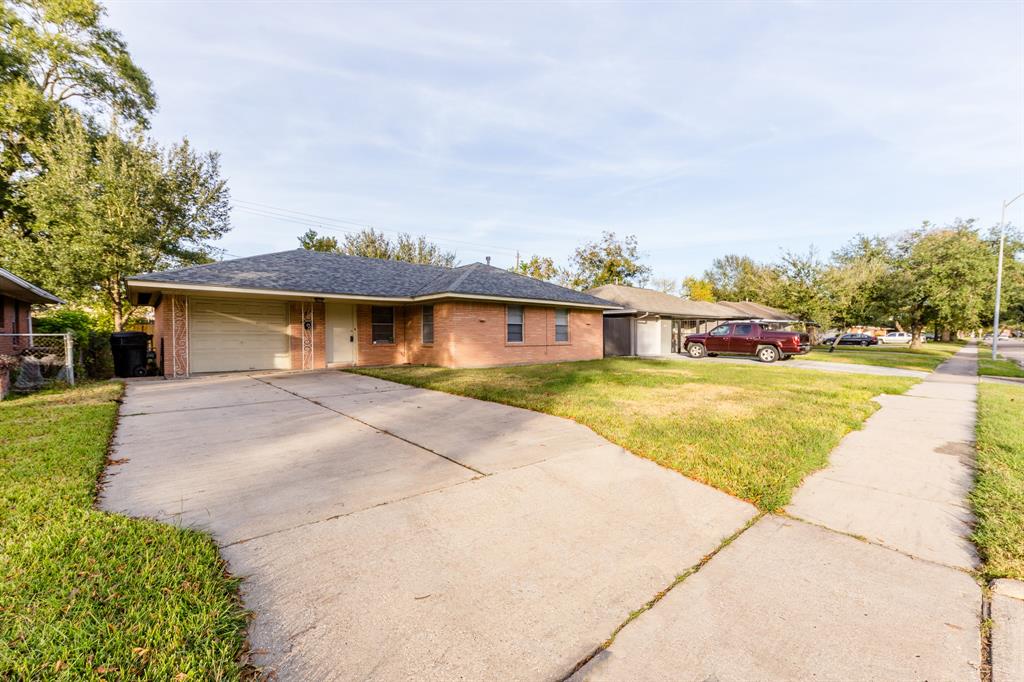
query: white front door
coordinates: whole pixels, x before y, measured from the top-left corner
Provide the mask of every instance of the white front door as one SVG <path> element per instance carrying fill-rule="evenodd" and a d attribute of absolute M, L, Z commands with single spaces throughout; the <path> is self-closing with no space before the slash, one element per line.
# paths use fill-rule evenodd
<path fill-rule="evenodd" d="M 355 354 L 356 325 L 355 320 L 355 305 L 329 302 L 326 305 L 326 347 L 328 363 L 337 363 L 354 364 Z"/>

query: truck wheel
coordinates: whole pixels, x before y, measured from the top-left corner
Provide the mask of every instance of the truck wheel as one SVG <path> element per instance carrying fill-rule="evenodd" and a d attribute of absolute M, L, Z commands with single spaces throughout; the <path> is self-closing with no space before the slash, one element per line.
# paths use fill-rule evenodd
<path fill-rule="evenodd" d="M 757 356 L 760 361 L 767 363 L 772 363 L 779 359 L 780 353 L 774 346 L 763 346 L 757 350 Z"/>
<path fill-rule="evenodd" d="M 703 344 L 697 343 L 693 343 L 687 346 L 687 351 L 691 358 L 701 358 L 705 356 L 705 348 Z"/>

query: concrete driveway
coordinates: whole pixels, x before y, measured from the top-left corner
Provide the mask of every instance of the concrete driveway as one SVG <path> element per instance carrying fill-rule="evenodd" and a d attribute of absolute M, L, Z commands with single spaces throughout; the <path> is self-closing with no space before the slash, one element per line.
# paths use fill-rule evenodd
<path fill-rule="evenodd" d="M 184 381 L 131 383 L 123 405 L 112 457 L 123 462 L 111 468 L 102 500 L 103 508 L 211 531 L 234 573 L 245 577 L 242 595 L 255 616 L 249 631 L 256 664 L 280 679 L 561 679 L 596 649 L 633 611 L 664 589 L 756 514 L 751 506 L 628 453 L 577 424 L 555 417 L 338 372 L 212 376 Z"/>

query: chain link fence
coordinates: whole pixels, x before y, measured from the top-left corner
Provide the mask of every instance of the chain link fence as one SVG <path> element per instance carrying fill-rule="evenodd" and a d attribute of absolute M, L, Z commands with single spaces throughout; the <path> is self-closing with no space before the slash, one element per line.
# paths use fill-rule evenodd
<path fill-rule="evenodd" d="M 74 342 L 71 334 L 32 333 L 30 334 L 0 334 L 0 374 L 8 375 L 11 388 L 16 391 L 26 392 L 36 390 L 54 383 L 66 383 L 71 385 L 75 384 L 74 357 Z"/>

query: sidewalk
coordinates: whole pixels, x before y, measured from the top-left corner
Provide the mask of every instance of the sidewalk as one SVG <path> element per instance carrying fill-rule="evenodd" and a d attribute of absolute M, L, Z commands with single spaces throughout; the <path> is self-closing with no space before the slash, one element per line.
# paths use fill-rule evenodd
<path fill-rule="evenodd" d="M 972 517 L 965 497 L 973 482 L 973 445 L 977 387 L 976 346 L 968 346 L 903 396 L 884 396 L 881 409 L 861 429 L 848 435 L 832 453 L 830 467 L 808 478 L 783 516 L 764 517 L 619 632 L 611 646 L 597 655 L 573 677 L 578 680 L 657 679 L 718 680 L 977 680 L 982 667 L 981 650 L 982 591 L 969 572 L 978 561 L 968 537 Z"/>

